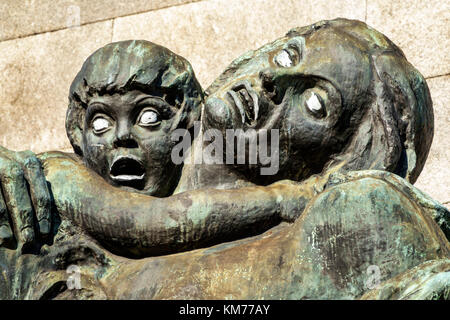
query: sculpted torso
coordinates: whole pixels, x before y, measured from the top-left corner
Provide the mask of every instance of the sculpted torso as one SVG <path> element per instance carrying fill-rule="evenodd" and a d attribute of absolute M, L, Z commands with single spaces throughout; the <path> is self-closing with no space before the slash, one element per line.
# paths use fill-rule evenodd
<path fill-rule="evenodd" d="M 291 30 L 287 36 L 236 59 L 203 94 L 188 63 L 166 49 L 145 41 L 121 42 L 102 47 L 88 59 L 72 84 L 66 127 L 76 155 L 49 152 L 38 156 L 44 171 L 32 170 L 33 155 L 2 150 L 4 171 L 10 172 L 11 163 L 22 165 L 31 190 L 29 204 L 14 200 L 20 191 L 16 182 L 4 198 L 13 224 L 0 223 L 0 234 L 5 247 L 0 253 L 4 276 L 0 294 L 6 298 L 139 298 L 262 299 L 357 298 L 365 294 L 371 298 L 398 298 L 408 287 L 381 296 L 370 282 L 368 271 L 374 266 L 379 270 L 381 283 L 416 268 L 441 275 L 449 266 L 448 211 L 412 186 L 423 166 L 432 140 L 433 120 L 431 102 L 425 80 L 406 60 L 400 50 L 383 36 L 360 22 L 340 19 Z M 239 151 L 227 147 L 227 142 L 212 144 L 209 135 L 226 137 L 230 129 L 249 133 L 243 139 L 245 160 L 251 153 L 251 142 L 266 143 L 266 158 L 258 157 L 255 162 L 238 163 Z M 196 120 L 201 120 L 201 129 L 190 148 L 192 157 L 202 153 L 203 163 L 175 163 L 173 133 L 178 129 L 178 139 L 196 135 Z M 74 265 L 81 269 L 82 290 L 67 290 L 67 268 Z M 45 179 L 51 201 L 37 201 L 45 198 Z M 27 275 L 13 280 L 13 269 Z M 434 292 L 445 292 L 445 283 Z M 20 204 L 35 210 L 19 210 Z"/>

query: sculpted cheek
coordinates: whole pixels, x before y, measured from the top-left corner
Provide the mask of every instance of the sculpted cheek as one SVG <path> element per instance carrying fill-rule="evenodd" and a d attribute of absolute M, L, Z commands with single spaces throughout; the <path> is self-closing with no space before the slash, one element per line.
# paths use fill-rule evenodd
<path fill-rule="evenodd" d="M 171 150 L 176 143 L 170 139 L 170 136 L 158 136 L 156 137 L 152 137 L 142 141 L 141 147 L 143 148 L 144 152 L 147 156 L 155 161 L 158 160 L 165 160 L 168 158 L 170 159 Z"/>

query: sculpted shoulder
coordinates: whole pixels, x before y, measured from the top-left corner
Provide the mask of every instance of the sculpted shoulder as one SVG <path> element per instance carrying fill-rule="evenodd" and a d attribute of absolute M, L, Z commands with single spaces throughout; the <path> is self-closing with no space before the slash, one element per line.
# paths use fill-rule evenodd
<path fill-rule="evenodd" d="M 437 201 L 414 186 L 402 177 L 390 172 L 378 170 L 363 170 L 348 172 L 344 174 L 339 173 L 331 174 L 325 186 L 325 189 L 336 191 L 341 189 L 351 189 L 353 195 L 363 206 L 364 200 L 368 200 L 373 199 L 374 193 L 383 194 L 391 196 L 395 195 L 403 202 L 407 201 L 414 207 L 416 212 L 424 212 L 436 222 L 445 234 L 446 238 L 450 238 L 450 214 L 449 210 Z M 330 189 L 334 187 L 338 189 Z"/>
<path fill-rule="evenodd" d="M 450 254 L 450 249 L 447 239 L 449 232 L 448 226 L 450 213 L 447 209 L 397 175 L 382 171 L 367 170 L 331 175 L 323 191 L 310 201 L 302 215 L 295 224 L 293 231 L 305 244 L 309 255 L 322 262 L 330 272 L 337 272 L 345 265 L 347 273 L 355 265 L 361 266 L 371 261 L 373 265 L 380 261 L 395 261 L 397 267 L 391 269 L 388 273 L 415 266 L 424 259 L 433 259 Z"/>

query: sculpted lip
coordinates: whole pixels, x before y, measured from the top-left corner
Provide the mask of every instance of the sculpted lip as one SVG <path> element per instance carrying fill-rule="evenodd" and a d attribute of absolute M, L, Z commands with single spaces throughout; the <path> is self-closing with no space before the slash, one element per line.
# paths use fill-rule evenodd
<path fill-rule="evenodd" d="M 143 180 L 145 176 L 145 169 L 141 161 L 136 158 L 132 156 L 117 156 L 114 160 L 111 166 L 110 171 L 110 178 L 119 183 L 122 182 L 130 182 L 139 180 Z"/>

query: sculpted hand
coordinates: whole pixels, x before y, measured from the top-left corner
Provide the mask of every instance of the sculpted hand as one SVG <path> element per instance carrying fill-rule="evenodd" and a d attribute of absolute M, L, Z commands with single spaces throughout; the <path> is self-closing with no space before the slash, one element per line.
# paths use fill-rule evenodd
<path fill-rule="evenodd" d="M 0 146 L 0 184 L 1 188 L 0 199 L 0 246 L 4 246 L 12 244 L 15 238 L 17 242 L 17 248 L 21 250 L 32 245 L 37 237 L 35 231 L 42 236 L 47 236 L 50 232 L 51 220 L 51 199 L 41 164 L 35 154 L 30 151 L 15 152 Z"/>
<path fill-rule="evenodd" d="M 279 189 L 278 192 L 279 193 L 277 201 L 280 202 L 280 217 L 283 221 L 290 222 L 294 222 L 303 212 L 309 201 L 322 191 L 327 180 L 327 178 L 321 178 L 314 176 L 304 181 L 299 182 L 288 180 L 281 180 L 271 185 L 270 187 Z"/>

